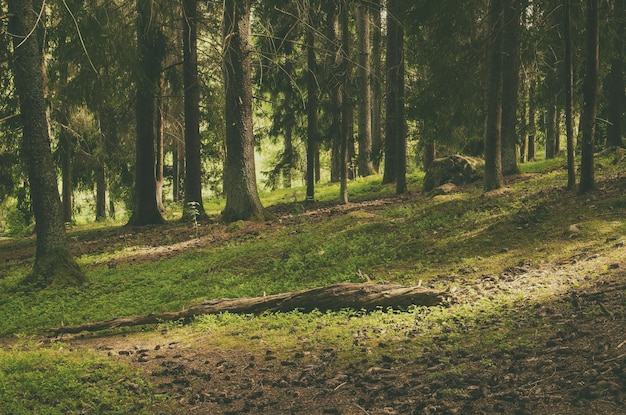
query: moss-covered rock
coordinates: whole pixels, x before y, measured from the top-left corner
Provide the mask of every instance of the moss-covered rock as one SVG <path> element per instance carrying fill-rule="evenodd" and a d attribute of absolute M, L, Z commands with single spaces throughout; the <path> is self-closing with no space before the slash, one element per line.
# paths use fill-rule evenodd
<path fill-rule="evenodd" d="M 477 181 L 483 177 L 484 169 L 484 162 L 481 158 L 476 158 L 463 155 L 454 155 L 437 159 L 432 162 L 424 178 L 423 191 L 429 192 L 445 183 L 452 183 L 458 186 Z"/>

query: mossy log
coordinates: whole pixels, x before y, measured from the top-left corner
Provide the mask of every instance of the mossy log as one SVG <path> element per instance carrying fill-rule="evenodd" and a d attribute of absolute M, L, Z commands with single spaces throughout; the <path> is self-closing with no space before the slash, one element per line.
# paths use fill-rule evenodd
<path fill-rule="evenodd" d="M 433 306 L 443 303 L 446 292 L 431 290 L 421 287 L 409 286 L 345 283 L 340 283 L 324 287 L 252 298 L 225 298 L 205 301 L 178 312 L 169 312 L 124 318 L 118 318 L 105 321 L 75 326 L 64 326 L 52 330 L 53 334 L 92 332 L 122 327 L 156 324 L 167 321 L 190 321 L 196 316 L 206 314 L 217 314 L 225 312 L 241 314 L 260 314 L 266 312 L 286 312 L 296 310 L 307 312 L 317 309 L 323 311 L 338 311 L 344 309 L 366 310 L 370 311 L 380 308 L 405 308 L 412 305 L 425 306 Z"/>

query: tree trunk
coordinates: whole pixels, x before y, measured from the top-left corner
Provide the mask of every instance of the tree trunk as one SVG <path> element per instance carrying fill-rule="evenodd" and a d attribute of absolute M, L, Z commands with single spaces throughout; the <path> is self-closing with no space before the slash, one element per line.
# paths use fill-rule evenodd
<path fill-rule="evenodd" d="M 330 1 L 324 4 L 324 11 L 326 14 L 326 29 L 327 49 L 329 50 L 327 64 L 330 69 L 328 72 L 329 78 L 328 86 L 329 90 L 330 123 L 328 133 L 331 150 L 331 162 L 330 181 L 338 184 L 341 180 L 341 145 L 342 105 L 341 82 L 339 70 L 342 58 L 339 31 L 339 25 L 338 4 L 334 1 Z"/>
<path fill-rule="evenodd" d="M 287 114 L 285 121 L 285 126 L 283 147 L 284 147 L 282 162 L 282 168 L 283 188 L 288 189 L 292 187 L 292 181 L 293 177 L 292 172 L 294 168 L 295 151 L 293 145 L 293 133 L 295 126 L 295 117 L 291 114 Z"/>
<path fill-rule="evenodd" d="M 67 223 L 72 222 L 73 216 L 73 194 L 72 171 L 72 156 L 73 158 L 72 143 L 69 134 L 64 126 L 60 132 L 59 143 L 61 155 L 62 187 L 62 200 L 63 220 Z M 64 115 L 62 121 L 66 126 L 69 120 Z"/>
<path fill-rule="evenodd" d="M 315 47 L 315 32 L 313 28 L 313 22 L 312 11 L 308 2 L 308 24 L 305 30 L 307 58 L 307 70 L 306 74 L 307 86 L 307 126 L 306 159 L 306 201 L 314 201 L 315 197 L 316 150 L 319 141 L 318 112 L 318 104 L 317 65 Z"/>
<path fill-rule="evenodd" d="M 565 54 L 564 64 L 565 76 L 565 113 L 566 125 L 567 147 L 567 162 L 568 180 L 567 189 L 574 189 L 576 185 L 575 156 L 574 147 L 575 147 L 573 113 L 574 96 L 573 47 L 571 21 L 571 13 L 570 6 L 571 0 L 564 0 L 564 32 Z"/>
<path fill-rule="evenodd" d="M 226 205 L 221 218 L 227 222 L 242 220 L 262 220 L 268 217 L 259 199 L 256 181 L 254 150 L 251 73 L 250 26 L 250 0 L 225 0 L 224 5 L 223 32 L 224 69 L 226 106 L 225 110 L 226 132 L 226 156 L 224 170 L 224 192 L 226 196 Z"/>
<path fill-rule="evenodd" d="M 519 0 L 505 0 L 504 6 L 503 49 L 502 57 L 503 61 L 502 68 L 502 125 L 501 129 L 502 141 L 502 173 L 506 175 L 517 174 L 519 170 L 517 163 L 517 116 L 520 62 L 520 33 L 521 7 Z"/>
<path fill-rule="evenodd" d="M 255 314 L 298 311 L 309 312 L 314 310 L 327 311 L 338 311 L 346 309 L 373 311 L 379 309 L 385 310 L 389 308 L 402 309 L 412 306 L 436 306 L 444 301 L 445 293 L 418 287 L 407 287 L 403 286 L 345 283 L 340 283 L 319 288 L 252 298 L 225 298 L 206 301 L 200 304 L 193 305 L 180 312 L 168 312 L 128 318 L 120 318 L 77 326 L 60 327 L 52 330 L 54 334 L 90 332 L 116 328 L 159 323 L 165 321 L 192 321 L 194 317 L 205 314 L 235 313 L 240 314 Z"/>
<path fill-rule="evenodd" d="M 424 145 L 422 161 L 423 161 L 423 171 L 427 171 L 430 166 L 435 159 L 436 157 L 436 146 L 434 142 L 430 141 L 431 142 L 426 142 Z"/>
<path fill-rule="evenodd" d="M 320 149 L 319 130 L 318 132 L 318 140 L 315 144 L 315 182 L 318 183 L 321 181 L 321 166 L 320 153 Z"/>
<path fill-rule="evenodd" d="M 350 159 L 349 145 L 351 140 L 353 119 L 352 112 L 353 111 L 350 84 L 351 73 L 350 54 L 351 44 L 350 39 L 348 2 L 345 0 L 341 2 L 340 20 L 341 19 L 341 52 L 339 68 L 341 80 L 341 84 L 340 88 L 342 96 L 341 117 L 340 150 L 340 193 L 339 202 L 342 204 L 348 204 L 348 167 Z"/>
<path fill-rule="evenodd" d="M 382 83 L 383 79 L 382 60 L 382 19 L 381 14 L 382 6 L 380 0 L 373 0 L 370 4 L 373 23 L 372 32 L 372 57 L 371 61 L 372 71 L 371 91 L 372 95 L 372 158 L 375 171 L 379 171 L 382 157 L 383 142 L 382 139 L 382 99 Z"/>
<path fill-rule="evenodd" d="M 624 48 L 625 46 L 623 37 L 626 32 L 626 21 L 625 16 L 626 0 L 615 0 L 612 19 L 615 25 L 614 39 L 613 42 L 615 55 L 611 61 L 611 67 L 607 82 L 608 108 L 608 112 L 607 147 L 623 147 L 622 134 L 622 120 L 624 96 Z"/>
<path fill-rule="evenodd" d="M 96 192 L 96 210 L 95 214 L 96 218 L 96 221 L 102 221 L 106 219 L 106 190 L 107 186 L 106 181 L 106 173 L 105 166 L 103 162 L 97 159 L 97 164 L 95 170 Z"/>
<path fill-rule="evenodd" d="M 558 109 L 557 89 L 558 91 L 556 68 L 552 71 L 550 71 L 551 77 L 547 80 L 548 86 L 547 94 L 548 94 L 547 112 L 545 146 L 545 159 L 551 159 L 555 158 L 557 153 L 558 127 L 558 115 L 559 107 Z"/>
<path fill-rule="evenodd" d="M 372 105 L 371 82 L 370 49 L 371 49 L 370 34 L 370 21 L 369 6 L 363 3 L 357 4 L 357 32 L 358 54 L 358 81 L 359 85 L 358 104 L 358 143 L 359 147 L 358 158 L 358 175 L 364 177 L 374 174 L 375 170 L 372 161 Z"/>
<path fill-rule="evenodd" d="M 596 125 L 597 97 L 598 93 L 599 53 L 599 21 L 598 0 L 587 0 L 586 53 L 586 70 L 583 88 L 584 95 L 582 127 L 581 164 L 581 172 L 579 188 L 579 193 L 585 193 L 595 188 L 594 169 L 594 140 Z"/>
<path fill-rule="evenodd" d="M 111 156 L 111 151 L 119 145 L 119 140 L 115 110 L 109 106 L 106 105 L 99 108 L 99 116 L 101 129 L 103 133 L 100 142 L 100 153 L 96 158 L 96 220 L 104 220 L 107 214 L 106 195 L 108 186 L 107 177 L 107 162 Z M 115 210 L 112 192 L 109 192 L 109 217 L 115 219 Z"/>
<path fill-rule="evenodd" d="M 174 175 L 173 180 L 173 200 L 177 202 L 184 200 L 185 166 L 185 150 L 184 141 L 176 137 L 174 140 L 172 152 L 173 164 L 173 171 Z"/>
<path fill-rule="evenodd" d="M 136 133 L 135 202 L 133 212 L 127 224 L 129 226 L 140 226 L 154 224 L 161 224 L 165 222 L 157 205 L 155 162 L 155 135 L 156 109 L 155 94 L 158 88 L 161 64 L 165 46 L 164 39 L 160 36 L 152 13 L 151 0 L 137 0 L 137 42 L 139 62 L 139 76 L 137 80 L 136 113 Z"/>
<path fill-rule="evenodd" d="M 164 103 L 165 83 L 165 79 L 162 71 L 159 75 L 156 103 L 157 108 L 156 113 L 156 125 L 155 129 L 156 137 L 156 163 L 155 167 L 156 179 L 156 195 L 157 207 L 162 214 L 166 211 L 163 201 L 164 171 L 165 152 L 164 151 L 165 121 L 165 107 Z"/>
<path fill-rule="evenodd" d="M 197 0 L 183 0 L 183 74 L 184 96 L 184 126 L 185 156 L 186 160 L 185 167 L 186 171 L 184 185 L 184 208 L 183 220 L 193 220 L 198 218 L 194 215 L 205 216 L 202 195 L 201 139 L 199 126 L 200 122 L 200 84 L 198 78 L 197 26 L 198 22 Z"/>
<path fill-rule="evenodd" d="M 383 179 L 383 183 L 396 182 L 396 193 L 401 194 L 406 192 L 406 122 L 404 108 L 404 33 L 402 25 L 399 19 L 402 4 L 400 0 L 390 0 L 387 5 L 387 53 L 386 51 L 387 79 L 386 88 L 387 94 L 385 152 L 385 165 Z"/>
<path fill-rule="evenodd" d="M 534 161 L 535 157 L 535 147 L 536 125 L 536 120 L 535 116 L 536 110 L 536 88 L 535 79 L 530 79 L 529 95 L 528 118 L 528 131 L 527 154 L 527 161 Z"/>
<path fill-rule="evenodd" d="M 502 152 L 502 137 L 501 133 L 502 123 L 502 50 L 503 0 L 491 0 L 489 12 L 490 46 L 488 93 L 488 103 L 485 142 L 485 159 L 484 190 L 489 191 L 503 187 L 502 164 L 501 156 Z"/>
<path fill-rule="evenodd" d="M 521 122 L 523 126 L 519 151 L 520 163 L 526 163 L 526 157 L 528 137 L 528 112 L 529 106 L 527 102 L 527 93 L 526 89 L 527 87 L 525 84 L 524 89 L 524 98 L 522 102 L 522 107 Z"/>
<path fill-rule="evenodd" d="M 72 256 L 66 238 L 62 207 L 57 185 L 56 173 L 52 158 L 44 92 L 44 86 L 42 62 L 43 57 L 36 36 L 31 36 L 37 15 L 30 0 L 8 0 L 9 12 L 9 31 L 13 36 L 14 59 L 13 68 L 15 87 L 20 103 L 20 110 L 23 127 L 23 136 L 21 146 L 22 156 L 27 168 L 30 186 L 31 200 L 36 222 L 37 243 L 33 271 L 25 278 L 24 283 L 42 287 L 53 285 L 77 285 L 85 282 L 86 278 Z"/>

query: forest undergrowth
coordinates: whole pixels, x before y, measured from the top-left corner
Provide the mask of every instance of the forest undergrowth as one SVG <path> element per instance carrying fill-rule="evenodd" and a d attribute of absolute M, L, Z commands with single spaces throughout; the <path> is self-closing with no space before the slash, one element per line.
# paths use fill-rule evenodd
<path fill-rule="evenodd" d="M 563 159 L 528 164 L 499 191 L 483 193 L 480 183 L 460 187 L 450 194 L 433 197 L 421 192 L 421 175 L 411 176 L 408 195 L 393 196 L 393 188 L 381 186 L 379 177 L 351 182 L 351 204 L 341 206 L 331 201 L 339 191 L 332 185 L 321 186 L 316 203 L 300 201 L 297 189 L 270 195 L 275 221 L 222 224 L 213 220 L 196 226 L 175 221 L 163 226 L 137 229 L 117 225 L 76 227 L 68 231 L 74 253 L 90 280 L 83 288 L 52 288 L 36 291 L 18 285 L 33 264 L 34 238 L 0 240 L 0 316 L 0 414 L 248 413 L 305 414 L 556 414 L 622 414 L 626 392 L 626 175 L 623 152 L 604 155 L 597 162 L 597 190 L 584 196 L 564 189 L 567 180 Z M 447 291 L 445 305 L 394 310 L 264 314 L 259 316 L 224 314 L 198 317 L 192 324 L 170 323 L 71 336 L 50 336 L 51 328 L 122 317 L 179 310 L 205 300 L 224 297 L 254 297 L 326 285 L 338 282 L 388 283 L 429 287 Z"/>

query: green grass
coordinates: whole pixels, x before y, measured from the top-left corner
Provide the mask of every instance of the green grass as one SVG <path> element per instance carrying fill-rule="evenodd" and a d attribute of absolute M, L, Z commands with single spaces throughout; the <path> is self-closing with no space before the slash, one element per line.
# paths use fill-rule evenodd
<path fill-rule="evenodd" d="M 29 261 L 8 264 L 6 277 L 0 279 L 0 313 L 5 316 L 0 329 L 0 335 L 34 334 L 62 324 L 71 325 L 123 316 L 178 310 L 193 303 L 212 298 L 257 296 L 314 287 L 344 281 L 361 282 L 359 274 L 366 273 L 373 281 L 409 284 L 432 281 L 436 283 L 439 275 L 459 272 L 460 268 L 473 270 L 467 278 L 486 273 L 496 273 L 523 260 L 555 260 L 579 249 L 590 249 L 608 237 L 625 233 L 625 224 L 619 219 L 625 205 L 623 196 L 599 200 L 594 206 L 569 196 L 558 186 L 566 173 L 551 169 L 561 161 L 540 162 L 549 172 L 513 185 L 510 191 L 495 195 L 483 195 L 479 188 L 466 193 L 430 198 L 417 194 L 405 203 L 393 205 L 372 213 L 358 210 L 317 223 L 310 223 L 303 215 L 298 225 L 265 233 L 259 237 L 249 235 L 202 249 L 189 249 L 178 255 L 137 264 L 132 263 L 133 247 L 131 243 L 113 246 L 114 250 L 95 255 L 83 255 L 78 261 L 88 273 L 90 282 L 82 288 L 52 288 L 35 292 L 25 291 L 17 285 L 30 268 Z M 378 177 L 351 182 L 352 191 L 363 200 L 388 193 L 389 186 L 381 186 Z M 70 238 L 86 239 L 90 233 L 106 232 L 106 228 L 75 229 L 70 231 Z M 569 226 L 578 222 L 583 238 L 571 239 L 566 236 Z M 336 194 L 334 185 L 320 186 L 320 199 Z M 120 255 L 130 255 L 131 260 L 108 266 L 109 261 Z M 412 187 L 419 188 L 421 176 L 411 176 Z M 596 218 L 595 212 L 601 205 L 608 213 Z M 533 171 L 532 162 L 523 168 Z"/>
<path fill-rule="evenodd" d="M 133 264 L 137 243 L 120 237 L 103 253 L 78 257 L 91 282 L 80 288 L 52 288 L 31 292 L 18 285 L 31 267 L 30 259 L 7 262 L 0 276 L 0 336 L 38 335 L 54 327 L 179 309 L 211 298 L 260 296 L 347 281 L 364 282 L 360 275 L 366 274 L 375 282 L 428 285 L 462 293 L 463 298 L 474 300 L 451 307 L 415 308 L 401 312 L 284 313 L 256 317 L 231 315 L 203 316 L 189 328 L 169 327 L 202 337 L 202 345 L 238 349 L 250 347 L 252 338 L 278 352 L 290 353 L 324 347 L 336 349 L 339 360 L 347 364 L 364 360 L 374 365 L 384 354 L 413 359 L 435 349 L 448 363 L 458 353 L 497 349 L 507 353 L 519 348 L 534 347 L 554 329 L 527 310 L 553 300 L 563 285 L 553 292 L 546 282 L 545 297 L 530 299 L 526 292 L 513 292 L 485 298 L 472 284 L 485 276 L 501 274 L 506 268 L 524 264 L 558 263 L 578 253 L 604 249 L 609 241 L 626 239 L 626 194 L 600 191 L 585 197 L 565 191 L 566 177 L 562 159 L 523 164 L 524 180 L 513 181 L 505 191 L 484 195 L 480 186 L 464 188 L 461 193 L 431 198 L 420 193 L 422 173 L 409 176 L 410 195 L 407 200 L 371 211 L 359 208 L 314 223 L 303 213 L 304 188 L 262 193 L 265 206 L 288 203 L 297 219 L 294 225 L 271 224 L 260 234 L 244 234 L 204 248 L 189 248 L 176 255 Z M 0 408 L 11 408 L 10 413 L 79 413 L 90 410 L 103 413 L 140 413 L 149 405 L 150 387 L 127 369 L 84 353 L 32 346 L 0 352 Z M 394 195 L 395 187 L 380 185 L 380 176 L 350 182 L 350 200 L 356 201 Z M 82 225 L 69 230 L 70 237 L 83 242 L 106 235 L 115 225 Z M 338 185 L 325 184 L 316 187 L 316 200 L 321 204 L 338 199 Z M 617 174 L 620 167 L 610 157 L 599 160 L 598 179 Z M 0 250 L 31 245 L 32 240 L 0 241 Z M 223 206 L 219 200 L 205 203 L 208 212 L 218 212 Z M 41 364 L 51 379 L 41 385 Z M 115 403 L 111 397 L 116 393 L 125 397 Z M 170 236 L 164 231 L 161 243 L 167 244 Z M 579 229 L 574 235 L 569 229 L 573 224 Z M 49 406 L 32 406 L 47 400 Z M 79 396 L 66 402 L 63 396 Z M 113 264 L 117 257 L 128 258 Z"/>
<path fill-rule="evenodd" d="M 16 415 L 37 414 L 57 414 L 61 415 L 90 413 L 107 414 L 148 414 L 150 405 L 157 399 L 153 394 L 150 386 L 135 372 L 123 365 L 116 364 L 80 351 L 71 352 L 58 343 L 54 349 L 44 348 L 30 342 L 23 342 L 10 351 L 0 350 L 0 413 Z"/>

